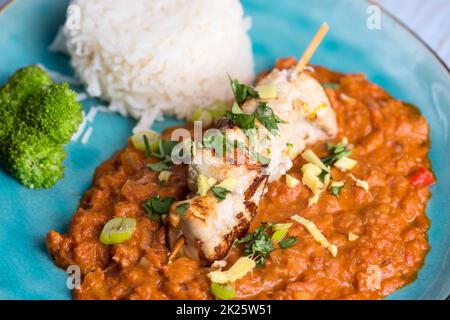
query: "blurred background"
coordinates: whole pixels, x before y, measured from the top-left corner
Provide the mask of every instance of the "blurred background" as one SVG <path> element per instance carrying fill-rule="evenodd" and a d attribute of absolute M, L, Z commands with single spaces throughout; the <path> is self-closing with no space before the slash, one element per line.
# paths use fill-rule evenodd
<path fill-rule="evenodd" d="M 379 0 L 372 2 L 377 2 L 411 29 L 435 51 L 448 66 L 450 66 L 450 0 Z"/>
<path fill-rule="evenodd" d="M 445 62 L 447 66 L 450 66 L 450 38 L 449 34 L 450 28 L 450 0 L 371 0 L 368 2 L 376 3 L 382 6 L 390 13 L 401 21 L 418 35 L 431 48 L 436 52 L 441 59 Z M 13 0 L 0 0 L 0 9 L 4 7 Z M 34 1 L 32 0 L 15 0 L 16 1 Z M 304 0 L 307 1 L 318 1 L 316 0 Z M 368 1 L 366 0 L 358 0 L 361 1 Z"/>

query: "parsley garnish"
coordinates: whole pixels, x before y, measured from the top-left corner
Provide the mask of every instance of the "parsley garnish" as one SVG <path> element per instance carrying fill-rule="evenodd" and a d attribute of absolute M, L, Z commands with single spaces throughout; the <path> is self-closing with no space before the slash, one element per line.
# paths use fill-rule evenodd
<path fill-rule="evenodd" d="M 335 83 L 329 82 L 328 83 L 324 83 L 323 86 L 325 88 L 329 88 L 335 90 L 340 88 L 340 84 L 339 83 Z"/>
<path fill-rule="evenodd" d="M 170 161 L 165 160 L 160 162 L 154 163 L 147 163 L 146 166 L 153 171 L 157 171 L 157 172 L 169 170 L 171 166 L 171 161 Z"/>
<path fill-rule="evenodd" d="M 254 98 L 259 98 L 259 94 L 256 90 L 249 86 L 244 84 L 240 84 L 238 80 L 234 79 L 234 80 L 229 76 L 230 83 L 231 85 L 232 91 L 238 104 L 240 105 L 246 101 L 249 97 Z"/>
<path fill-rule="evenodd" d="M 276 115 L 274 113 L 272 109 L 268 106 L 266 102 L 259 102 L 255 112 L 255 116 L 264 126 L 268 131 L 273 132 L 274 130 L 278 130 L 278 123 L 286 123 Z"/>
<path fill-rule="evenodd" d="M 188 208 L 189 208 L 189 204 L 187 203 L 183 203 L 179 205 L 178 205 L 175 210 L 177 213 L 183 216 L 185 215 Z"/>
<path fill-rule="evenodd" d="M 168 214 L 170 205 L 176 200 L 172 197 L 168 197 L 161 199 L 159 195 L 145 201 L 142 205 L 142 206 L 146 211 L 150 219 L 159 222 L 160 224 L 163 218 Z"/>
<path fill-rule="evenodd" d="M 239 127 L 245 130 L 251 129 L 255 128 L 255 116 L 252 114 L 244 114 L 242 110 L 236 102 L 235 102 L 232 107 L 231 111 L 227 111 L 225 114 L 227 120 L 232 121 Z"/>
<path fill-rule="evenodd" d="M 251 157 L 261 164 L 270 164 L 270 158 L 265 157 L 260 154 L 253 149 L 249 149 L 245 144 L 240 141 L 236 140 L 231 141 L 226 139 L 221 132 L 217 134 L 213 134 L 208 136 L 203 139 L 203 147 L 213 149 L 218 156 L 223 156 L 224 152 L 228 150 L 232 151 L 234 147 L 239 149 L 248 151 Z"/>
<path fill-rule="evenodd" d="M 344 186 L 344 184 L 340 186 L 331 186 L 329 190 L 332 195 L 336 197 L 338 197 L 340 194 Z"/>
<path fill-rule="evenodd" d="M 267 230 L 271 228 L 272 224 L 265 223 L 259 227 L 252 233 L 247 234 L 246 236 L 240 239 L 235 241 L 235 244 L 245 243 L 244 253 L 250 258 L 255 260 L 257 267 L 263 267 L 268 256 L 273 249 L 273 243 L 271 239 L 271 235 L 267 234 Z"/>
<path fill-rule="evenodd" d="M 290 247 L 296 243 L 297 243 L 297 238 L 293 236 L 286 238 L 282 240 L 278 243 L 281 248 L 286 249 Z"/>
<path fill-rule="evenodd" d="M 339 143 L 336 145 L 330 144 L 332 143 L 327 143 L 327 149 L 333 153 L 329 156 L 324 157 L 321 159 L 323 163 L 327 166 L 331 166 L 332 165 L 339 159 L 343 157 L 346 157 L 352 154 L 351 150 L 348 150 L 347 146 L 341 143 Z"/>
<path fill-rule="evenodd" d="M 213 194 L 219 201 L 219 202 L 224 200 L 225 199 L 227 194 L 231 192 L 230 191 L 222 187 L 214 186 L 210 188 Z"/>
<path fill-rule="evenodd" d="M 171 158 L 171 154 L 173 149 L 179 142 L 175 141 L 165 140 L 158 140 L 158 151 L 152 151 L 150 147 L 146 136 L 144 135 L 145 152 L 144 152 L 146 157 L 152 156 L 164 160 L 156 163 L 150 163 L 146 164 L 147 168 L 151 169 L 153 171 L 162 171 L 169 170 L 172 164 Z"/>

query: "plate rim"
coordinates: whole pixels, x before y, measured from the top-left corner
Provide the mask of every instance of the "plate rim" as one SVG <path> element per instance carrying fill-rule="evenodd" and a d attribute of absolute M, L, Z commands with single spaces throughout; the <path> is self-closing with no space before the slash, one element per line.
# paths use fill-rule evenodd
<path fill-rule="evenodd" d="M 384 15 L 389 18 L 395 23 L 408 33 L 424 47 L 435 59 L 438 63 L 438 65 L 441 65 L 446 72 L 447 76 L 450 76 L 450 68 L 441 56 L 437 52 L 437 51 L 430 46 L 426 41 L 407 25 L 387 9 L 380 4 L 375 0 L 365 0 L 366 4 L 371 5 L 376 5 Z M 6 0 L 0 7 L 0 14 L 4 12 L 8 8 L 15 4 L 15 0 Z M 443 299 L 446 300 L 450 300 L 450 295 Z"/>

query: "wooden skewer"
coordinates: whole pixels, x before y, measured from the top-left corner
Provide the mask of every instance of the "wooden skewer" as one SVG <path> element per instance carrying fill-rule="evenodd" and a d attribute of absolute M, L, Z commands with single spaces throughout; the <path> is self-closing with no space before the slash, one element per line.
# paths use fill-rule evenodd
<path fill-rule="evenodd" d="M 186 240 L 187 239 L 183 236 L 180 236 L 177 240 L 177 241 L 174 248 L 171 253 L 169 257 L 169 259 L 168 263 L 170 264 L 177 255 L 184 245 Z"/>
<path fill-rule="evenodd" d="M 329 29 L 329 26 L 325 21 L 321 26 L 320 28 L 311 41 L 307 48 L 298 62 L 296 66 L 296 70 L 298 73 L 302 72 L 304 68 L 307 64 L 320 44 L 323 39 L 327 33 Z"/>

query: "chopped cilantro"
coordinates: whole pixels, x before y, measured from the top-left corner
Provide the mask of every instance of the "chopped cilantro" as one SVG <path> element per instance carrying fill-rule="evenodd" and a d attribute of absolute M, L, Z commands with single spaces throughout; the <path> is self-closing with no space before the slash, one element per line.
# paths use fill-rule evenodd
<path fill-rule="evenodd" d="M 336 197 L 338 197 L 340 194 L 344 186 L 344 183 L 343 185 L 337 186 L 338 185 L 334 186 L 331 186 L 329 190 L 330 194 L 331 194 Z"/>
<path fill-rule="evenodd" d="M 296 243 L 297 243 L 297 238 L 293 236 L 286 238 L 282 240 L 278 243 L 281 248 L 286 249 L 290 247 Z"/>
<path fill-rule="evenodd" d="M 142 205 L 142 206 L 147 213 L 149 218 L 160 223 L 164 220 L 164 216 L 168 214 L 169 209 L 170 205 L 176 200 L 172 197 L 168 197 L 161 199 L 159 195 L 156 196 L 145 201 Z"/>
<path fill-rule="evenodd" d="M 248 98 L 259 98 L 259 95 L 257 91 L 248 85 L 240 84 L 238 80 L 234 79 L 234 80 L 229 76 L 231 87 L 237 103 L 240 105 L 245 102 Z"/>
<path fill-rule="evenodd" d="M 227 194 L 231 192 L 230 191 L 222 187 L 214 186 L 210 188 L 213 194 L 219 201 L 219 202 L 224 200 L 225 199 Z"/>
<path fill-rule="evenodd" d="M 268 106 L 266 102 L 259 102 L 259 103 L 256 109 L 255 114 L 256 119 L 260 121 L 268 131 L 272 132 L 276 130 L 278 130 L 278 124 L 281 123 L 285 123 L 285 121 L 281 119 L 276 115 L 274 113 L 272 109 Z"/>
<path fill-rule="evenodd" d="M 185 215 L 188 208 L 189 208 L 189 204 L 187 203 L 183 203 L 179 205 L 178 205 L 175 210 L 177 213 L 183 216 Z"/>
<path fill-rule="evenodd" d="M 257 267 L 263 267 L 268 256 L 273 249 L 273 243 L 271 237 L 272 236 L 268 234 L 267 230 L 271 228 L 272 224 L 264 223 L 260 227 L 256 228 L 254 232 L 248 234 L 244 237 L 235 241 L 235 244 L 245 243 L 244 252 L 247 256 L 255 260 Z"/>
<path fill-rule="evenodd" d="M 340 88 L 340 84 L 339 83 L 335 83 L 329 82 L 328 83 L 324 83 L 323 86 L 325 88 L 329 88 L 335 90 Z"/>
<path fill-rule="evenodd" d="M 327 166 L 331 166 L 332 165 L 339 159 L 343 157 L 346 157 L 352 154 L 351 150 L 348 150 L 347 146 L 341 143 L 339 143 L 336 145 L 330 144 L 332 143 L 327 143 L 327 148 L 332 154 L 321 159 L 323 163 Z"/>
<path fill-rule="evenodd" d="M 166 160 L 163 161 L 155 163 L 147 163 L 146 166 L 153 171 L 157 171 L 158 172 L 162 171 L 169 170 L 171 166 L 171 162 Z"/>

